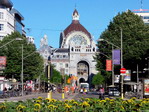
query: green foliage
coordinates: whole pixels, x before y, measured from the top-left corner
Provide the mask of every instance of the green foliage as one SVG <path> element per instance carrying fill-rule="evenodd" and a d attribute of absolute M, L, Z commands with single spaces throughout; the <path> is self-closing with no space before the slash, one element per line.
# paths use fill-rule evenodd
<path fill-rule="evenodd" d="M 129 10 L 126 12 L 122 12 L 120 15 L 120 13 L 116 16 L 113 19 L 108 26 L 108 28 L 101 34 L 100 39 L 102 39 L 107 40 L 105 41 L 99 41 L 98 43 L 98 47 L 101 53 L 104 53 L 105 55 L 101 54 L 97 54 L 97 58 L 96 56 L 97 62 L 97 69 L 100 70 L 104 69 L 105 70 L 106 61 L 104 61 L 108 58 L 104 56 L 107 55 L 108 57 L 112 57 L 112 45 L 106 42 L 107 41 L 113 43 L 115 45 L 119 47 L 120 49 L 121 45 L 121 33 L 122 31 L 123 45 L 123 64 L 126 69 L 136 70 L 136 65 L 139 64 L 139 69 L 143 69 L 144 67 L 142 63 L 144 63 L 144 60 L 146 56 L 146 54 L 149 48 L 149 26 L 144 24 L 144 23 L 140 17 Z M 115 71 L 116 69 L 117 74 L 119 74 L 119 72 L 120 66 L 116 66 Z M 102 75 L 104 75 L 105 76 L 107 74 L 102 73 Z M 119 49 L 115 47 L 114 47 L 114 49 Z"/>
<path fill-rule="evenodd" d="M 28 43 L 26 37 L 21 36 L 20 33 L 16 32 L 15 32 L 10 35 L 6 36 L 0 43 L 0 46 L 4 46 L 0 49 L 0 55 L 2 56 L 6 56 L 7 58 L 7 62 L 6 69 L 4 71 L 3 75 L 7 76 L 5 77 L 7 78 L 11 78 L 12 76 L 18 80 L 20 80 L 20 76 L 22 69 L 22 50 L 23 52 L 23 67 L 24 81 L 28 80 L 32 80 L 37 78 L 38 77 L 43 73 L 43 60 L 39 53 L 36 52 L 36 49 L 34 44 L 32 44 Z M 17 38 L 21 38 L 23 40 L 14 40 Z M 22 49 L 23 46 L 23 51 Z M 15 41 L 12 41 L 13 40 Z M 7 44 L 8 43 L 10 44 Z"/>
<path fill-rule="evenodd" d="M 0 103 L 0 112 L 148 112 L 149 106 L 149 99 L 143 99 L 139 100 L 135 98 L 128 99 L 123 100 L 119 98 L 111 99 L 107 98 L 103 100 L 101 100 L 94 98 L 81 98 L 81 100 L 68 100 L 62 101 L 58 100 L 39 97 L 31 100 L 14 102 L 6 102 Z"/>
<path fill-rule="evenodd" d="M 103 84 L 104 78 L 101 74 L 101 73 L 98 72 L 97 74 L 93 76 L 92 83 L 94 85 L 98 85 Z"/>
<path fill-rule="evenodd" d="M 62 80 L 62 76 L 59 71 L 58 71 L 55 69 L 53 69 L 53 72 L 51 77 L 50 82 L 57 84 L 60 84 Z"/>

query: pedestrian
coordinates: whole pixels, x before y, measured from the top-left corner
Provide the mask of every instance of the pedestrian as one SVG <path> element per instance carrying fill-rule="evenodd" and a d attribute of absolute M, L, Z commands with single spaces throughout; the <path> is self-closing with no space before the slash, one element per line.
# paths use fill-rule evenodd
<path fill-rule="evenodd" d="M 99 99 L 103 100 L 104 98 L 104 88 L 102 86 L 99 90 Z"/>
<path fill-rule="evenodd" d="M 5 92 L 7 92 L 7 88 L 6 87 L 2 90 Z"/>

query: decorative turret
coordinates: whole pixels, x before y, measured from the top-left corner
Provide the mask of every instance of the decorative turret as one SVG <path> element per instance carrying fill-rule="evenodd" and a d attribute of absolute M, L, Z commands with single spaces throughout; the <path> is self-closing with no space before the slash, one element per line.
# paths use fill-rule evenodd
<path fill-rule="evenodd" d="M 79 21 L 79 14 L 77 10 L 75 9 L 72 16 L 74 21 Z"/>
<path fill-rule="evenodd" d="M 92 38 L 91 34 L 88 32 L 84 26 L 80 24 L 79 19 L 79 14 L 77 10 L 75 9 L 72 15 L 73 19 L 72 18 L 72 23 L 61 33 L 60 40 L 60 48 L 68 48 L 68 46 L 69 44 L 73 44 L 71 43 L 70 43 L 68 44 L 69 40 L 74 37 L 75 38 L 81 38 L 83 37 L 84 43 L 90 43 L 90 41 Z M 87 41 L 85 39 L 84 41 L 84 37 L 86 37 Z M 82 36 L 80 35 L 84 35 Z"/>
<path fill-rule="evenodd" d="M 86 34 L 91 38 L 91 34 L 84 28 L 85 27 L 81 25 L 79 21 L 79 14 L 77 10 L 75 9 L 72 15 L 73 19 L 71 24 L 65 29 L 63 33 L 64 33 L 64 37 L 68 37 L 66 36 L 72 32 L 77 31 L 78 31 L 82 32 Z"/>

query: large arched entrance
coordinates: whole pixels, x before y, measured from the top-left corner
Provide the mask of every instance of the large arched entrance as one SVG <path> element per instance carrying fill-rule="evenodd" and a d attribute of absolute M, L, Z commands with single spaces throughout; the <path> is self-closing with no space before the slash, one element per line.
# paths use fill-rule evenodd
<path fill-rule="evenodd" d="M 77 75 L 82 75 L 85 76 L 83 75 L 88 76 L 89 74 L 89 64 L 85 61 L 80 61 L 77 65 Z"/>
<path fill-rule="evenodd" d="M 79 83 L 81 83 L 88 82 L 89 72 L 89 64 L 85 61 L 80 61 L 79 63 L 78 61 L 77 68 L 77 75 L 79 79 L 79 81 L 78 79 Z"/>
<path fill-rule="evenodd" d="M 85 79 L 84 78 L 80 78 L 79 81 L 79 83 L 84 83 L 85 81 Z"/>

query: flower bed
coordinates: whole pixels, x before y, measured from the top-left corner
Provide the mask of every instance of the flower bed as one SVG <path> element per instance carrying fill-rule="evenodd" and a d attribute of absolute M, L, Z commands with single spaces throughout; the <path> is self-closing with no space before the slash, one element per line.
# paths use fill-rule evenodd
<path fill-rule="evenodd" d="M 39 97 L 36 99 L 28 100 L 24 102 L 21 101 L 17 102 L 6 102 L 0 103 L 0 112 L 142 112 L 146 110 L 149 110 L 149 99 L 146 99 L 136 100 L 136 98 L 132 98 L 128 100 L 123 100 L 119 98 L 115 99 L 111 99 L 107 98 L 104 100 L 95 99 L 91 98 L 81 98 L 81 100 L 79 101 L 73 100 L 69 100 L 61 101 L 53 99 L 51 100 L 47 98 L 45 99 L 41 98 L 43 97 Z"/>

